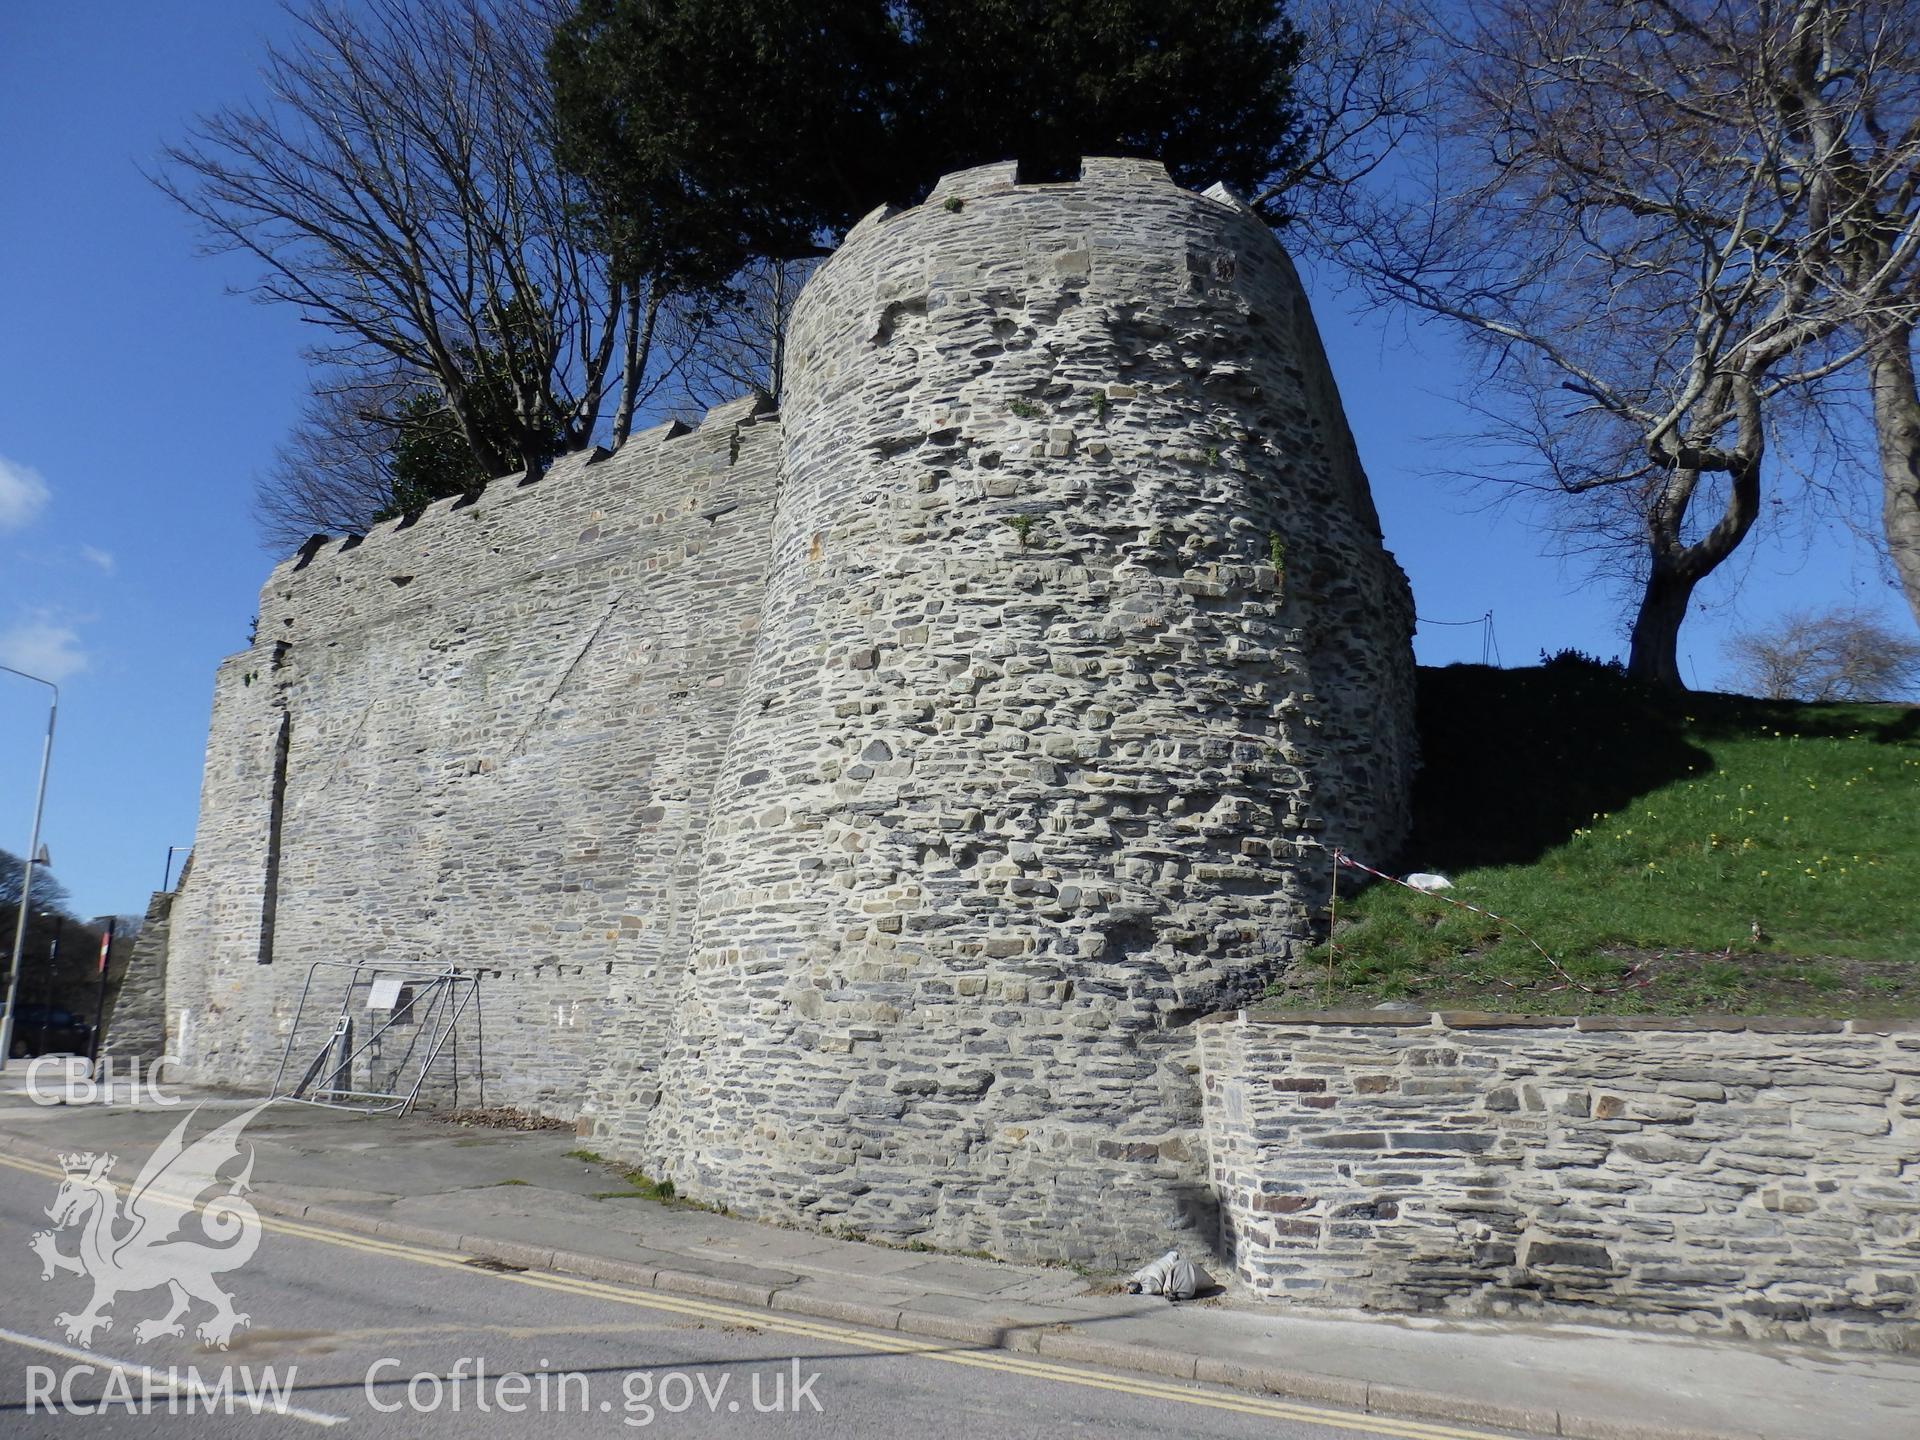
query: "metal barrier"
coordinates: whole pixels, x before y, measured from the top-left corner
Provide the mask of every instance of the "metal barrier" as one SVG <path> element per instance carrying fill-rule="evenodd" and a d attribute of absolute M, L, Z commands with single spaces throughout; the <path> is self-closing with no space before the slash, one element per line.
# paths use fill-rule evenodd
<path fill-rule="evenodd" d="M 318 961 L 310 963 L 271 1092 L 278 1099 L 374 1114 L 405 1114 L 413 1109 L 444 1055 L 451 1103 L 458 1106 L 461 1068 L 459 1042 L 465 1019 L 471 1014 L 472 1066 L 480 1106 L 484 1107 L 484 1038 L 477 972 L 419 962 Z M 343 972 L 338 1007 L 314 1005 L 315 1017 L 331 1020 L 329 1030 L 289 1089 L 287 1081 L 318 979 L 333 971 Z"/>

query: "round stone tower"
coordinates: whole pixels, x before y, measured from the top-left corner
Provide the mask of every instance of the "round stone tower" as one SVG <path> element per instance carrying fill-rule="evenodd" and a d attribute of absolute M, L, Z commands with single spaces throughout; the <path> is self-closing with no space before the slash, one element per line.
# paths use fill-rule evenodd
<path fill-rule="evenodd" d="M 1154 162 L 1089 158 L 1078 182 L 1021 185 L 1011 164 L 950 175 L 917 209 L 868 216 L 806 287 L 790 331 L 783 484 L 758 649 L 710 818 L 689 976 L 645 1144 L 649 1166 L 735 1211 L 1015 1257 L 1119 1262 L 1215 1236 L 1199 1123 L 1191 1022 L 1253 999 L 1307 942 L 1326 901 L 1329 857 L 1302 840 L 1385 856 L 1403 836 L 1414 751 L 1411 595 L 1389 554 L 1299 280 L 1267 226 L 1226 190 L 1184 191 Z"/>

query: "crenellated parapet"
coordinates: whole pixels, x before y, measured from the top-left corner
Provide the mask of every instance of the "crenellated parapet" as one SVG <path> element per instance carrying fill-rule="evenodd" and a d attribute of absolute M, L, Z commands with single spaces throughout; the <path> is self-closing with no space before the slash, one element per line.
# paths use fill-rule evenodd
<path fill-rule="evenodd" d="M 778 425 L 769 400 L 748 395 L 711 409 L 695 428 L 671 421 L 633 434 L 613 454 L 598 447 L 561 456 L 531 480 L 522 472 L 499 477 L 471 493 L 435 501 L 418 512 L 379 523 L 363 535 L 315 536 L 275 567 L 262 591 L 257 642 L 295 641 L 448 599 L 533 568 L 565 567 L 632 543 L 682 515 L 727 502 L 729 477 L 750 441 L 756 454 L 778 446 Z"/>

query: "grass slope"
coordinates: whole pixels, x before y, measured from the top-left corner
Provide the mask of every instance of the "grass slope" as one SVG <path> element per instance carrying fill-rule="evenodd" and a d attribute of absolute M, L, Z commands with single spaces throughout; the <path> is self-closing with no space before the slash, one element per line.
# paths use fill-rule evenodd
<path fill-rule="evenodd" d="M 1420 672 L 1423 771 L 1415 793 L 1415 830 L 1397 871 L 1438 870 L 1457 882 L 1452 895 L 1507 917 L 1535 939 L 1566 973 L 1559 974 L 1507 926 L 1386 883 L 1356 895 L 1345 872 L 1336 933 L 1282 992 L 1289 1004 L 1373 1004 L 1383 1000 L 1544 1013 L 1720 1011 L 1812 1015 L 1920 1013 L 1920 957 L 1912 931 L 1920 891 L 1920 707 L 1793 705 L 1718 695 L 1659 696 L 1593 663 L 1559 662 L 1526 671 L 1457 666 Z"/>

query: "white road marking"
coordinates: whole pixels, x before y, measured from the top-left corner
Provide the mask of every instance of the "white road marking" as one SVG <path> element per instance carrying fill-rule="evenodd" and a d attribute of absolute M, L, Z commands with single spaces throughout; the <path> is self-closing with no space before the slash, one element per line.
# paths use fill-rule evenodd
<path fill-rule="evenodd" d="M 175 1392 L 184 1388 L 182 1384 L 146 1366 L 133 1362 L 117 1360 L 83 1349 L 0 1328 L 0 1341 L 95 1367 L 113 1369 L 141 1379 L 147 1391 Z M 234 1398 L 255 1413 L 273 1413 L 324 1427 L 342 1423 L 346 1417 L 263 1400 L 251 1395 L 239 1394 Z"/>

